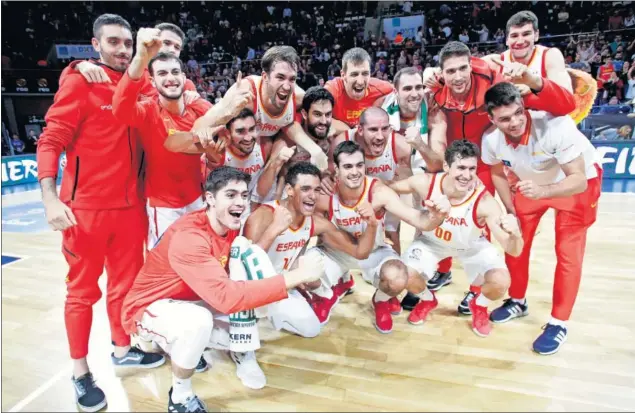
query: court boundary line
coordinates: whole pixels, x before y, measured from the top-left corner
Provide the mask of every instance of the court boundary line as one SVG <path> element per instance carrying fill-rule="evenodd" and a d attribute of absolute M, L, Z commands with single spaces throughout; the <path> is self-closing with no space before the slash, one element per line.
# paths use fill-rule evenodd
<path fill-rule="evenodd" d="M 8 412 L 18 412 L 31 403 L 39 397 L 45 392 L 58 382 L 65 375 L 72 375 L 72 368 L 67 368 L 62 370 L 34 390 L 8 410 Z"/>
<path fill-rule="evenodd" d="M 27 256 L 19 254 L 15 254 L 8 252 L 5 251 L 4 254 L 5 255 L 13 257 L 17 257 L 18 259 L 8 263 L 0 265 L 2 269 L 7 268 L 19 262 L 25 261 L 25 260 L 30 258 L 30 256 Z"/>

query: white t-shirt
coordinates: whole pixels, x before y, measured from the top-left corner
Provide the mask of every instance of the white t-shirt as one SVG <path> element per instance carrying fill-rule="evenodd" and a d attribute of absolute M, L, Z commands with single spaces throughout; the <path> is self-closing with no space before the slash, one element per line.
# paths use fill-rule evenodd
<path fill-rule="evenodd" d="M 507 173 L 512 172 L 521 180 L 530 180 L 539 185 L 544 185 L 556 183 L 564 179 L 565 175 L 560 165 L 569 163 L 580 155 L 584 156 L 585 169 L 587 179 L 597 177 L 596 165 L 601 166 L 600 159 L 594 147 L 584 135 L 577 129 L 573 120 L 568 116 L 555 117 L 545 112 L 528 111 L 531 121 L 529 134 L 525 136 L 517 146 L 508 142 L 507 138 L 498 128 L 492 127 L 484 134 L 482 142 L 482 161 L 489 165 L 504 163 Z"/>

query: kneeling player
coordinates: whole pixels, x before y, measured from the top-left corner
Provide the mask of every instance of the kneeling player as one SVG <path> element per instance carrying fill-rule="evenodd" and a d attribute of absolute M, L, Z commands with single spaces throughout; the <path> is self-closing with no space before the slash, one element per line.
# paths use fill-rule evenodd
<path fill-rule="evenodd" d="M 427 288 L 427 281 L 434 273 L 440 260 L 450 257 L 456 257 L 461 261 L 471 284 L 481 286 L 481 292 L 469 305 L 472 315 L 472 329 L 478 336 L 487 336 L 491 330 L 487 309 L 489 302 L 502 298 L 510 285 L 510 276 L 502 257 L 494 246 L 487 240 L 487 234 L 490 230 L 508 254 L 516 256 L 522 252 L 523 242 L 516 219 L 512 214 L 505 215 L 498 203 L 476 176 L 479 151 L 477 145 L 465 140 L 459 140 L 452 143 L 445 153 L 444 172 L 433 174 L 420 174 L 390 186 L 399 193 L 414 193 L 426 200 L 446 193 L 451 205 L 450 213 L 443 223 L 432 231 L 418 232 L 415 240 L 404 254 L 403 259 L 409 270 L 409 290 L 419 296 L 421 300 L 408 317 L 409 323 L 418 324 L 424 322 L 429 312 L 438 306 L 434 293 Z"/>
<path fill-rule="evenodd" d="M 430 231 L 437 227 L 447 215 L 449 207 L 446 197 L 439 195 L 434 201 L 428 200 L 430 208 L 425 211 L 419 211 L 403 203 L 395 192 L 376 178 L 366 177 L 364 153 L 357 143 L 350 141 L 341 142 L 335 149 L 333 157 L 338 184 L 334 193 L 328 198 L 324 196 L 320 197 L 319 210 L 327 212 L 331 221 L 339 228 L 357 238 L 366 232 L 374 233 L 374 249 L 366 260 L 357 260 L 345 253 L 328 247 L 323 241 L 319 239 L 317 250 L 325 255 L 325 274 L 321 282 L 328 287 L 334 287 L 334 293 L 341 297 L 353 286 L 353 279 L 341 279 L 352 269 L 361 269 L 365 280 L 378 288 L 372 300 L 376 316 L 375 325 L 380 333 L 391 333 L 393 323 L 391 313 L 395 315 L 401 313 L 401 305 L 396 296 L 406 288 L 408 278 L 407 269 L 394 249 L 385 243 L 384 236 L 385 225 L 384 220 L 386 212 L 390 212 L 398 218 L 423 231 Z M 369 203 L 380 223 L 376 231 L 372 231 L 356 207 L 365 201 Z M 336 301 L 331 299 L 325 303 L 324 311 L 329 312 Z"/>
<path fill-rule="evenodd" d="M 230 167 L 221 167 L 210 174 L 206 184 L 207 208 L 186 214 L 173 224 L 150 253 L 123 304 L 122 318 L 125 332 L 138 334 L 143 340 L 155 342 L 170 355 L 172 363 L 173 385 L 169 392 L 169 412 L 206 412 L 204 403 L 194 395 L 191 385 L 191 377 L 206 347 L 227 349 L 229 344 L 228 326 L 225 315 L 256 308 L 287 298 L 287 291 L 307 282 L 315 281 L 323 264 L 319 257 L 303 259 L 297 270 L 255 281 L 236 282 L 229 279 L 226 269 L 230 248 L 240 229 L 240 216 L 247 206 L 249 175 Z M 231 357 L 237 365 L 237 374 L 245 385 L 252 387 L 264 377 L 252 352 L 240 353 L 231 352 Z M 254 258 L 244 264 L 247 271 L 253 273 L 259 271 L 257 260 L 269 260 L 264 252 L 254 247 L 251 254 Z"/>
<path fill-rule="evenodd" d="M 285 177 L 285 190 L 287 197 L 283 200 L 270 202 L 262 205 L 267 207 L 258 209 L 248 218 L 243 234 L 267 252 L 276 271 L 282 273 L 292 268 L 297 258 L 305 248 L 312 236 L 320 236 L 325 245 L 334 250 L 341 251 L 359 260 L 367 259 L 374 246 L 374 233 L 379 225 L 370 205 L 366 203 L 359 205 L 356 210 L 369 229 L 356 240 L 347 233 L 338 229 L 334 224 L 322 216 L 314 213 L 320 191 L 321 174 L 317 167 L 307 162 L 300 162 L 290 168 Z M 320 299 L 306 299 L 300 291 L 294 290 L 289 292 L 289 297 L 269 307 L 269 318 L 276 329 L 283 329 L 305 337 L 314 337 L 318 335 L 322 325 L 327 322 L 328 313 L 323 312 Z M 304 289 L 313 292 L 313 297 L 320 297 L 321 284 L 318 280 L 315 284 L 306 284 Z M 311 309 L 311 304 L 316 305 L 315 309 Z M 335 299 L 340 297 L 334 294 Z"/>

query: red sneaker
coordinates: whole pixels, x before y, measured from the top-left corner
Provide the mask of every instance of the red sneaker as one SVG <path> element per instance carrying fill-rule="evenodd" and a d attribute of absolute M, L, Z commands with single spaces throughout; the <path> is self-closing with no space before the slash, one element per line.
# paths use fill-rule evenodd
<path fill-rule="evenodd" d="M 337 298 L 341 298 L 346 295 L 347 295 L 348 292 L 353 290 L 355 284 L 354 279 L 351 275 L 349 281 L 345 282 L 341 278 L 340 280 L 338 284 L 337 284 L 332 288 L 334 293 L 339 297 Z"/>
<path fill-rule="evenodd" d="M 329 299 L 313 294 L 313 297 L 310 303 L 321 325 L 325 325 L 329 321 L 331 312 L 334 306 L 337 302 L 339 298 L 335 294 Z"/>
<path fill-rule="evenodd" d="M 396 316 L 401 314 L 403 310 L 400 302 L 398 298 L 397 297 L 393 297 L 389 300 L 390 306 L 390 310 L 391 314 Z"/>
<path fill-rule="evenodd" d="M 434 300 L 430 301 L 426 300 L 420 300 L 408 317 L 408 323 L 415 325 L 422 324 L 426 319 L 429 313 L 438 306 L 438 301 L 433 292 Z"/>
<path fill-rule="evenodd" d="M 483 337 L 487 337 L 490 333 L 492 328 L 490 321 L 487 307 L 476 305 L 476 299 L 478 296 L 470 301 L 469 305 L 472 315 L 472 329 L 477 336 Z"/>
<path fill-rule="evenodd" d="M 372 302 L 374 308 L 375 314 L 375 326 L 378 331 L 383 334 L 387 334 L 392 331 L 393 323 L 391 312 L 391 308 L 390 301 L 380 302 L 375 302 L 375 295 L 373 295 Z"/>

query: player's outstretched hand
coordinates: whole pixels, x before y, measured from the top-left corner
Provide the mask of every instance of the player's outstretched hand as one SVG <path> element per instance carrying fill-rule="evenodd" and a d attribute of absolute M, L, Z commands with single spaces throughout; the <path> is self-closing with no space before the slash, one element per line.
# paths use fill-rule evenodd
<path fill-rule="evenodd" d="M 183 96 L 185 105 L 189 105 L 201 97 L 198 92 L 191 90 L 187 90 L 183 92 Z"/>
<path fill-rule="evenodd" d="M 539 185 L 530 180 L 524 180 L 526 181 L 521 181 L 516 184 L 516 190 L 520 192 L 524 196 L 530 199 L 540 199 L 544 197 L 544 189 Z"/>
<path fill-rule="evenodd" d="M 286 230 L 292 223 L 292 215 L 289 210 L 281 205 L 275 208 L 272 226 L 276 229 L 276 233 L 280 234 Z"/>
<path fill-rule="evenodd" d="M 208 127 L 197 130 L 192 131 L 194 142 L 200 143 L 203 148 L 209 148 L 218 146 L 218 141 L 222 140 L 218 136 L 221 131 L 226 128 L 223 126 L 217 126 L 215 127 Z"/>
<path fill-rule="evenodd" d="M 47 221 L 53 230 L 58 231 L 63 231 L 77 224 L 76 219 L 70 207 L 66 206 L 60 199 L 54 199 L 44 203 Z"/>
<path fill-rule="evenodd" d="M 542 85 L 542 81 L 540 76 L 538 76 L 531 71 L 528 66 L 518 62 L 503 61 L 497 56 L 492 56 L 490 61 L 502 67 L 502 74 L 505 79 L 513 83 L 526 85 L 531 89 L 539 89 Z"/>
<path fill-rule="evenodd" d="M 302 284 L 316 281 L 321 278 L 324 271 L 324 258 L 322 254 L 310 251 L 298 258 L 298 268 L 293 272 L 297 272 L 299 276 L 298 284 Z"/>
<path fill-rule="evenodd" d="M 318 151 L 313 152 L 315 153 L 311 153 L 311 163 L 312 163 L 317 166 L 320 171 L 322 172 L 328 169 L 328 158 L 326 154 L 320 149 Z"/>
<path fill-rule="evenodd" d="M 517 217 L 512 214 L 507 214 L 500 217 L 498 223 L 502 230 L 511 235 L 519 238 L 521 237 L 521 233 Z"/>
<path fill-rule="evenodd" d="M 354 209 L 359 214 L 363 221 L 370 225 L 377 225 L 378 222 L 373 208 L 371 204 L 367 201 L 364 201 Z"/>
<path fill-rule="evenodd" d="M 162 42 L 159 36 L 161 30 L 154 28 L 140 28 L 137 34 L 137 53 L 142 57 L 149 60 L 157 54 L 162 46 Z"/>
<path fill-rule="evenodd" d="M 423 71 L 423 83 L 426 88 L 431 89 L 441 88 L 443 85 L 441 82 L 442 77 L 442 73 L 440 68 L 429 68 Z"/>
<path fill-rule="evenodd" d="M 226 105 L 226 109 L 232 118 L 236 116 L 248 105 L 256 99 L 251 89 L 251 85 L 249 81 L 242 78 L 242 72 L 238 71 L 235 85 L 230 88 L 224 96 L 221 104 Z"/>
<path fill-rule="evenodd" d="M 334 192 L 335 184 L 333 180 L 330 176 L 324 176 L 321 181 L 321 185 L 320 186 L 322 190 L 322 192 L 328 196 L 332 196 L 333 192 Z"/>
<path fill-rule="evenodd" d="M 84 77 L 88 83 L 111 83 L 110 79 L 103 68 L 92 63 L 87 61 L 84 61 L 76 65 L 76 69 L 80 72 L 80 74 Z"/>
<path fill-rule="evenodd" d="M 445 219 L 448 215 L 450 211 L 451 207 L 449 200 L 446 195 L 439 195 L 429 199 L 425 200 L 424 204 L 428 209 L 430 213 L 434 219 Z"/>

